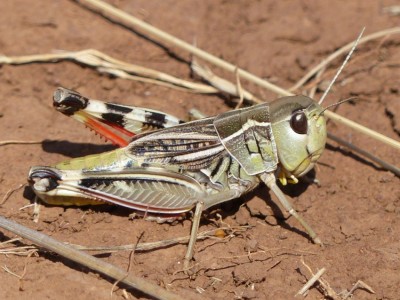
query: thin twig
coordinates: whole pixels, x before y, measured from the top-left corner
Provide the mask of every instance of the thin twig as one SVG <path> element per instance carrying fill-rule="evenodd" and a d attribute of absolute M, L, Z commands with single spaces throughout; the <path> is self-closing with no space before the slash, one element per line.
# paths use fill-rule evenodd
<path fill-rule="evenodd" d="M 327 268 L 323 268 L 321 269 L 307 281 L 307 283 L 300 289 L 296 295 L 302 295 L 304 296 L 309 289 L 318 281 L 319 281 L 321 276 L 325 273 L 326 269 Z"/>
<path fill-rule="evenodd" d="M 6 241 L 0 243 L 0 247 L 1 247 L 9 243 L 12 243 L 23 240 L 20 238 L 12 238 L 14 239 L 10 239 Z"/>
<path fill-rule="evenodd" d="M 240 79 L 240 77 L 237 71 L 235 73 L 236 80 L 237 92 L 239 96 L 239 101 L 236 106 L 235 109 L 239 109 L 243 104 L 244 100 L 244 91 L 241 84 Z"/>
<path fill-rule="evenodd" d="M 196 59 L 192 59 L 191 65 L 190 66 L 193 72 L 197 75 L 220 91 L 222 91 L 234 96 L 240 97 L 240 95 L 238 87 L 229 81 L 214 74 L 210 68 L 205 65 L 198 63 Z M 242 89 L 243 94 L 243 98 L 252 103 L 262 103 L 265 101 L 260 100 L 254 95 L 249 92 L 249 91 Z M 236 72 L 236 74 L 239 79 L 239 74 Z"/>
<path fill-rule="evenodd" d="M 120 281 L 140 291 L 157 299 L 184 299 L 162 288 L 139 277 L 134 276 L 119 268 L 81 251 L 75 249 L 44 234 L 26 227 L 0 216 L 0 227 L 31 241 L 35 244 L 46 249 L 54 252 L 66 258 L 89 268 L 116 280 L 124 278 Z"/>
<path fill-rule="evenodd" d="M 11 255 L 9 254 L 20 256 L 25 256 L 29 254 L 33 250 L 37 251 L 38 250 L 36 247 L 32 246 L 22 246 L 20 247 L 2 248 L 0 250 L 0 254 L 7 255 Z"/>
<path fill-rule="evenodd" d="M 4 141 L 0 141 L 0 146 L 9 145 L 16 145 L 23 144 L 21 145 L 32 144 L 40 144 L 44 142 L 42 141 L 31 141 L 15 140 L 6 140 Z"/>
<path fill-rule="evenodd" d="M 19 279 L 21 279 L 21 276 L 12 271 L 5 265 L 6 266 L 2 266 L 2 269 L 6 272 L 18 278 Z"/>
<path fill-rule="evenodd" d="M 4 254 L 6 255 L 10 254 L 19 255 L 24 255 L 28 254 L 33 250 L 38 250 L 36 247 L 32 246 L 27 246 L 11 247 L 5 248 L 8 244 L 21 241 L 23 239 L 19 238 L 14 238 L 0 243 L 0 254 Z"/>
<path fill-rule="evenodd" d="M 317 281 L 318 281 L 324 292 L 324 296 L 328 296 L 330 298 L 334 300 L 339 300 L 340 298 L 335 291 L 331 288 L 329 284 L 321 278 L 322 274 L 319 275 L 320 276 L 315 276 L 318 275 L 323 269 L 324 271 L 321 273 L 324 273 L 326 268 L 323 268 L 314 275 L 313 271 L 312 270 L 305 262 L 303 258 L 301 258 L 301 260 L 302 264 L 306 267 L 312 276 L 311 280 L 317 279 L 310 285 L 307 284 L 310 282 L 309 280 L 306 284 L 296 295 L 304 295 L 307 290 Z M 308 286 L 308 289 L 304 289 L 305 286 Z M 301 293 L 300 292 L 304 290 L 304 291 L 305 292 Z"/>
<path fill-rule="evenodd" d="M 188 242 L 191 236 L 184 236 L 186 237 L 181 237 L 165 240 L 154 242 L 143 243 L 123 245 L 117 246 L 83 246 L 79 245 L 71 244 L 74 248 L 81 250 L 92 251 L 99 251 L 103 253 L 107 253 L 119 251 L 130 251 L 134 249 L 138 252 L 148 251 L 167 247 L 179 244 L 184 244 Z M 232 230 L 232 228 L 224 227 L 219 228 L 202 232 L 197 235 L 197 240 L 203 240 L 209 238 L 216 238 L 214 234 L 216 230 Z M 240 226 L 241 229 L 249 227 L 244 226 Z"/>
<path fill-rule="evenodd" d="M 204 84 L 187 81 L 162 72 L 118 60 L 95 49 L 88 49 L 74 52 L 68 52 L 62 51 L 57 53 L 19 56 L 10 56 L 0 55 L 0 64 L 10 64 L 17 65 L 38 62 L 56 62 L 68 60 L 71 61 L 94 68 L 101 73 L 106 73 L 121 78 L 166 86 L 174 89 L 197 93 L 214 93 L 219 92 L 215 88 Z M 140 76 L 131 75 L 133 74 L 139 75 Z"/>
<path fill-rule="evenodd" d="M 5 195 L 4 196 L 1 202 L 0 203 L 0 207 L 5 204 L 5 203 L 13 193 L 17 191 L 27 185 L 25 184 L 27 183 L 22 183 L 24 184 L 20 184 L 18 187 L 10 189 L 9 189 Z"/>
<path fill-rule="evenodd" d="M 19 279 L 19 283 L 20 285 L 19 289 L 22 290 L 23 290 L 23 280 L 27 272 L 28 259 L 33 255 L 37 255 L 37 249 L 32 249 L 34 250 L 30 250 L 30 251 L 26 257 L 25 256 L 25 261 L 23 271 Z"/>
<path fill-rule="evenodd" d="M 345 300 L 352 296 L 355 290 L 361 288 L 365 289 L 366 290 L 372 294 L 375 294 L 375 291 L 368 285 L 362 281 L 360 280 L 359 279 L 350 290 L 349 292 L 345 293 L 342 299 Z"/>
<path fill-rule="evenodd" d="M 382 13 L 386 13 L 393 16 L 399 16 L 400 14 L 400 5 L 394 5 L 392 6 L 383 7 L 382 9 Z"/>

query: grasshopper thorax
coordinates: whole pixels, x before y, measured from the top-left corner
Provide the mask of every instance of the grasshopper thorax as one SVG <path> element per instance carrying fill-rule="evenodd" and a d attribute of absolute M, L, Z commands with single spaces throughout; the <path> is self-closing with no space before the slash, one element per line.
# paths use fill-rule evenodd
<path fill-rule="evenodd" d="M 325 118 L 322 113 L 324 109 L 311 98 L 304 96 L 293 96 L 291 97 L 284 97 L 270 103 L 270 108 L 272 128 L 277 148 L 280 165 L 287 178 L 292 175 L 296 178 L 305 174 L 312 168 L 321 155 L 325 147 L 326 139 L 326 123 Z"/>

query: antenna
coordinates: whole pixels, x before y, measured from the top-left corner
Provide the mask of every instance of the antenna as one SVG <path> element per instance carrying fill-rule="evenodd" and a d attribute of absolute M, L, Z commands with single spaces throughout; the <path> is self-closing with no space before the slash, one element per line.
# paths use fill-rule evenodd
<path fill-rule="evenodd" d="M 331 88 L 338 77 L 349 60 L 360 40 L 365 30 L 365 27 L 363 27 L 363 28 L 357 39 L 354 44 L 344 61 L 332 80 L 319 101 L 318 104 L 321 105 Z"/>
<path fill-rule="evenodd" d="M 322 115 L 326 110 L 332 107 L 337 106 L 343 103 L 355 100 L 359 100 L 358 99 L 357 97 L 349 97 L 349 98 L 339 101 L 338 102 L 327 106 L 328 107 L 323 108 L 323 109 L 318 115 L 318 117 Z"/>

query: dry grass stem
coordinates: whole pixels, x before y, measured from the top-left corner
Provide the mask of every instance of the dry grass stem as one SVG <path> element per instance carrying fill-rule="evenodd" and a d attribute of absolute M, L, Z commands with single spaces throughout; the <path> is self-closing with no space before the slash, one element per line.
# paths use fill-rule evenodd
<path fill-rule="evenodd" d="M 0 243 L 0 247 L 2 247 L 7 244 L 12 243 L 23 240 L 20 238 L 12 238 L 14 239 L 10 239 L 6 241 Z"/>
<path fill-rule="evenodd" d="M 312 276 L 307 282 L 299 291 L 296 295 L 306 296 L 307 291 L 317 282 L 319 283 L 324 293 L 324 296 L 328 297 L 334 300 L 345 300 L 352 296 L 355 290 L 360 288 L 364 289 L 370 293 L 375 294 L 374 290 L 367 284 L 360 280 L 355 284 L 353 286 L 348 292 L 337 293 L 330 287 L 329 283 L 322 279 L 322 276 L 326 270 L 324 267 L 315 274 L 314 274 L 310 267 L 306 264 L 302 258 L 301 260 L 302 264 L 306 267 Z"/>
<path fill-rule="evenodd" d="M 227 80 L 216 75 L 212 72 L 210 68 L 205 65 L 200 65 L 197 60 L 193 59 L 191 64 L 191 68 L 194 73 L 209 83 L 213 86 L 220 91 L 225 92 L 231 95 L 238 97 L 240 96 L 238 86 Z M 242 89 L 243 98 L 252 103 L 262 103 L 263 101 L 259 99 L 255 96 L 249 92 L 243 89 Z"/>
<path fill-rule="evenodd" d="M 31 253 L 33 250 L 35 251 L 39 250 L 36 247 L 32 246 L 28 246 L 10 247 L 6 248 L 8 244 L 20 241 L 23 240 L 20 238 L 14 238 L 1 243 L 0 244 L 0 254 L 9 255 L 9 254 L 21 256 L 25 256 Z"/>
<path fill-rule="evenodd" d="M 393 16 L 399 16 L 400 14 L 400 5 L 392 5 L 394 6 L 389 6 L 382 8 L 382 12 L 385 13 L 389 14 Z"/>
<path fill-rule="evenodd" d="M 21 56 L 8 56 L 0 55 L 0 64 L 10 64 L 17 65 L 38 62 L 57 62 L 67 60 L 91 67 L 102 73 L 106 73 L 121 78 L 155 84 L 175 89 L 198 93 L 214 93 L 218 92 L 216 89 L 208 85 L 188 81 L 172 76 L 168 74 L 122 61 L 113 58 L 95 49 L 87 49 L 82 51 L 70 52 L 61 52 L 49 54 L 44 54 Z"/>
<path fill-rule="evenodd" d="M 181 237 L 165 240 L 154 242 L 143 243 L 123 245 L 117 246 L 85 246 L 70 244 L 75 248 L 80 250 L 91 251 L 99 251 L 103 253 L 109 253 L 119 251 L 130 251 L 134 250 L 140 252 L 153 250 L 167 247 L 179 244 L 186 244 L 189 240 L 191 236 L 184 236 L 186 237 Z M 220 230 L 233 231 L 233 235 L 236 231 L 246 230 L 249 226 L 241 226 L 236 230 L 231 229 L 233 228 L 227 227 L 223 227 L 215 229 L 202 232 L 197 235 L 197 240 L 202 240 L 211 238 L 220 239 L 220 238 L 215 237 L 215 231 Z M 232 235 L 230 235 L 224 238 L 230 238 Z"/>
<path fill-rule="evenodd" d="M 302 256 L 302 257 L 306 255 L 317 255 L 317 253 L 307 251 L 299 250 L 295 250 L 283 247 L 277 248 L 266 248 L 259 246 L 260 250 L 252 252 L 249 252 L 245 254 L 241 255 L 230 256 L 222 257 L 218 257 L 218 259 L 230 260 L 233 259 L 242 258 L 244 257 L 251 258 L 251 256 L 258 255 L 258 254 L 269 255 L 269 258 L 273 258 L 286 255 L 289 256 Z"/>
<path fill-rule="evenodd" d="M 23 289 L 23 281 L 22 281 L 25 276 L 27 272 L 28 259 L 33 255 L 37 255 L 37 249 L 29 250 L 26 256 L 24 265 L 23 270 L 21 275 L 19 275 L 9 270 L 7 266 L 4 266 L 3 269 L 8 273 L 18 278 L 19 280 L 19 290 L 22 291 Z"/>
<path fill-rule="evenodd" d="M 240 77 L 237 71 L 237 69 L 235 73 L 236 80 L 237 92 L 239 96 L 239 101 L 236 106 L 235 109 L 239 109 L 243 104 L 244 100 L 244 91 L 241 84 L 240 79 Z"/>
<path fill-rule="evenodd" d="M 19 208 L 20 212 L 21 211 L 28 208 L 32 207 L 36 204 L 33 203 L 29 203 L 31 204 L 28 204 L 24 206 Z"/>
<path fill-rule="evenodd" d="M 337 122 L 338 123 L 345 125 L 355 130 L 379 141 L 385 144 L 398 150 L 400 150 L 400 142 L 397 141 L 379 133 L 368 128 L 348 119 L 341 116 L 328 110 L 323 113 L 327 116 L 327 117 Z"/>
<path fill-rule="evenodd" d="M 325 268 L 323 268 L 316 273 L 318 274 L 314 274 L 311 268 L 305 263 L 303 258 L 301 258 L 301 260 L 302 264 L 306 267 L 312 276 L 312 277 L 306 284 L 296 295 L 301 295 L 305 296 L 310 287 L 316 282 L 318 282 L 323 290 L 325 296 L 329 297 L 334 300 L 340 300 L 340 298 L 337 294 L 330 286 L 327 282 L 322 279 L 322 276 L 325 271 Z M 313 280 L 313 284 L 309 285 L 310 280 Z"/>
<path fill-rule="evenodd" d="M 41 141 L 31 141 L 15 140 L 6 140 L 4 141 L 0 141 L 0 146 L 9 145 L 15 145 L 20 144 L 24 145 L 29 144 L 40 144 L 43 142 Z"/>
<path fill-rule="evenodd" d="M 20 247 L 17 247 L 0 249 L 0 254 L 6 255 L 10 255 L 22 256 L 26 256 L 32 252 L 32 250 L 38 251 L 37 250 L 37 248 L 33 246 L 24 246 Z"/>
<path fill-rule="evenodd" d="M 18 187 L 11 189 L 10 188 L 4 196 L 1 202 L 0 203 L 0 207 L 5 204 L 5 203 L 14 192 L 17 191 L 27 185 L 25 184 L 27 183 L 22 183 L 24 184 L 20 184 Z"/>
<path fill-rule="evenodd" d="M 333 140 L 339 144 L 344 146 L 360 154 L 381 166 L 387 170 L 391 171 L 392 172 L 396 175 L 400 177 L 400 168 L 388 163 L 372 154 L 344 140 L 329 133 L 328 132 L 328 137 Z"/>
<path fill-rule="evenodd" d="M 345 293 L 342 299 L 345 300 L 352 296 L 355 290 L 359 289 L 360 288 L 367 290 L 369 293 L 374 294 L 375 294 L 375 291 L 368 285 L 362 281 L 360 280 L 359 279 L 350 290 L 349 292 Z"/>
<path fill-rule="evenodd" d="M 2 265 L 2 269 L 6 272 L 18 278 L 19 279 L 23 278 L 19 275 L 10 270 L 5 264 L 3 267 Z"/>
<path fill-rule="evenodd" d="M 309 289 L 318 281 L 319 281 L 321 276 L 325 273 L 326 269 L 324 268 L 322 268 L 308 280 L 308 282 L 300 289 L 296 295 L 300 295 L 305 296 Z"/>

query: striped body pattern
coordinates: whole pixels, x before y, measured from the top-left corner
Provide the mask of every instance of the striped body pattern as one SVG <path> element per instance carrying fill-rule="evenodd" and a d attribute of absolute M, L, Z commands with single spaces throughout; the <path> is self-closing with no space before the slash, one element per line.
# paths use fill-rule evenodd
<path fill-rule="evenodd" d="M 283 174 L 282 176 L 293 179 L 306 173 L 314 164 L 320 156 L 325 145 L 326 133 L 325 122 L 321 107 L 311 99 L 303 96 L 288 97 L 250 107 L 223 113 L 217 116 L 185 123 L 174 117 L 157 111 L 103 102 L 87 98 L 74 91 L 60 88 L 54 93 L 54 105 L 57 110 L 82 122 L 121 147 L 110 152 L 73 159 L 60 163 L 52 167 L 43 166 L 31 167 L 28 179 L 35 193 L 47 203 L 59 205 L 83 205 L 107 202 L 139 210 L 148 213 L 177 214 L 190 210 L 200 201 L 204 203 L 204 209 L 235 198 L 257 187 L 265 174 Z"/>

